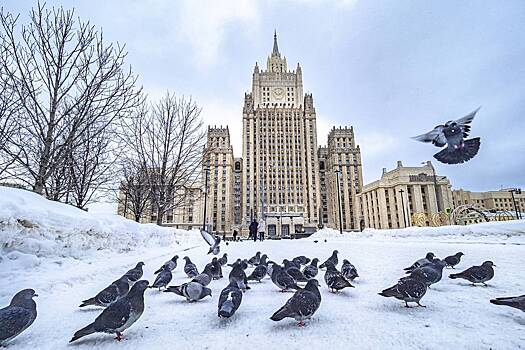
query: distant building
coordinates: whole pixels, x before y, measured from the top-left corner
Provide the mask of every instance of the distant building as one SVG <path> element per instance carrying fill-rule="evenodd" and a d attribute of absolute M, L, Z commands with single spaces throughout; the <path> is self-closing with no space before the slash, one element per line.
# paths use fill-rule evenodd
<path fill-rule="evenodd" d="M 385 167 L 380 179 L 364 186 L 362 193 L 358 194 L 361 204 L 365 227 L 378 229 L 401 228 L 409 226 L 439 226 L 448 223 L 448 216 L 444 213 L 452 211 L 453 203 L 450 181 L 444 176 L 435 175 L 432 165 L 429 161 L 425 166 L 415 167 L 405 167 L 398 161 L 397 168 L 387 172 Z"/>
<path fill-rule="evenodd" d="M 482 211 L 484 210 L 489 212 L 484 214 L 491 220 L 501 220 L 505 218 L 512 219 L 516 219 L 516 208 L 517 210 L 519 219 L 522 212 L 521 218 L 525 218 L 525 193 L 514 193 L 515 206 L 513 202 L 512 194 L 509 189 L 504 189 L 496 191 L 474 192 L 462 189 L 452 191 L 453 202 L 455 208 L 466 205 L 475 207 Z M 476 216 L 473 215 L 470 219 L 464 221 L 465 224 L 475 223 L 484 221 L 482 217 Z"/>

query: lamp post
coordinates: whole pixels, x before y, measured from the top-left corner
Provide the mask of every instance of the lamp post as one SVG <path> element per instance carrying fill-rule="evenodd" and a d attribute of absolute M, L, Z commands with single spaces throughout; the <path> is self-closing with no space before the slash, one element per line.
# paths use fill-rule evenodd
<path fill-rule="evenodd" d="M 428 162 L 424 162 L 420 163 L 423 164 L 427 165 L 432 169 L 433 177 L 434 188 L 436 199 L 437 205 L 437 209 L 438 213 L 442 211 L 441 198 L 441 194 L 439 190 L 438 192 L 438 187 L 437 180 L 436 176 L 435 169 L 431 161 L 426 161 Z"/>
<path fill-rule="evenodd" d="M 207 206 L 207 201 L 208 183 L 208 178 L 209 168 L 206 168 L 204 169 L 205 173 L 205 179 L 204 198 L 204 209 L 203 226 L 202 230 L 205 231 L 206 231 L 206 224 Z"/>
<path fill-rule="evenodd" d="M 405 191 L 402 189 L 400 189 L 399 192 L 401 195 L 401 202 L 403 211 L 403 215 L 404 227 L 406 228 L 407 226 L 406 215 L 404 201 L 404 197 L 403 195 Z"/>
<path fill-rule="evenodd" d="M 516 219 L 521 219 L 521 207 L 519 213 L 516 201 L 514 195 L 514 193 L 519 194 L 521 194 L 521 189 L 517 188 L 513 188 L 508 191 L 511 193 L 512 201 L 514 206 L 516 217 Z"/>
<path fill-rule="evenodd" d="M 336 175 L 337 185 L 338 205 L 339 217 L 339 229 L 341 234 L 343 233 L 342 220 L 342 213 L 341 200 L 340 185 L 340 181 L 339 179 L 341 171 L 340 169 L 339 169 L 335 171 Z"/>

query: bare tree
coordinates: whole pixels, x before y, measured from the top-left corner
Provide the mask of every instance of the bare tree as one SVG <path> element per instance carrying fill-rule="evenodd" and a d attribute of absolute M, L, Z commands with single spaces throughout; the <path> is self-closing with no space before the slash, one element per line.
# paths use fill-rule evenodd
<path fill-rule="evenodd" d="M 12 159 L 16 178 L 31 186 L 35 192 L 42 194 L 50 186 L 48 193 L 53 197 L 60 197 L 69 191 L 61 187 L 69 182 L 63 180 L 62 169 L 70 167 L 71 156 L 80 153 L 73 148 L 82 146 L 91 138 L 85 137 L 91 125 L 96 124 L 98 129 L 89 135 L 94 139 L 117 119 L 124 117 L 136 106 L 141 92 L 135 88 L 136 80 L 130 69 L 126 69 L 124 61 L 126 54 L 123 46 L 104 43 L 102 33 L 89 23 L 74 19 L 74 11 L 61 8 L 46 9 L 44 5 L 39 4 L 30 14 L 30 24 L 21 25 L 18 33 L 18 16 L 0 11 L 0 49 L 6 54 L 0 55 L 0 84 L 11 87 L 16 98 L 20 112 L 15 120 L 17 132 L 8 136 L 1 152 Z"/>
<path fill-rule="evenodd" d="M 117 199 L 118 203 L 123 206 L 124 217 L 129 212 L 131 212 L 135 221 L 139 222 L 150 202 L 150 191 L 146 172 L 139 162 L 125 161 L 122 169 L 123 179 L 118 190 Z"/>

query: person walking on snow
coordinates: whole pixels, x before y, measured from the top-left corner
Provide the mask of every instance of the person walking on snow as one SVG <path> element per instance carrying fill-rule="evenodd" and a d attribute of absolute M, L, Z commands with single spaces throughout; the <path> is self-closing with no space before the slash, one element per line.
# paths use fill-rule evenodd
<path fill-rule="evenodd" d="M 256 243 L 257 238 L 258 224 L 256 220 L 254 218 L 253 220 L 249 227 L 249 231 L 250 237 L 252 237 Z"/>
<path fill-rule="evenodd" d="M 259 239 L 261 241 L 265 240 L 264 239 L 265 226 L 265 222 L 264 219 L 261 219 L 258 225 Z"/>

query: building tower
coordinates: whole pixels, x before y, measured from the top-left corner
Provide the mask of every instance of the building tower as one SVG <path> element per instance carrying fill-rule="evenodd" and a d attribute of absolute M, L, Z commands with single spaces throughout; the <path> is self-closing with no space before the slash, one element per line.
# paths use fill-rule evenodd
<path fill-rule="evenodd" d="M 244 228 L 248 225 L 252 218 L 266 218 L 267 232 L 269 236 L 288 236 L 296 232 L 313 232 L 317 228 L 319 211 L 319 188 L 316 127 L 316 116 L 312 94 L 303 94 L 302 70 L 298 63 L 295 71 L 288 71 L 286 59 L 279 51 L 275 32 L 272 52 L 268 58 L 266 70 L 261 70 L 256 62 L 252 78 L 252 91 L 245 94 L 243 113 L 243 131 L 242 212 Z"/>

